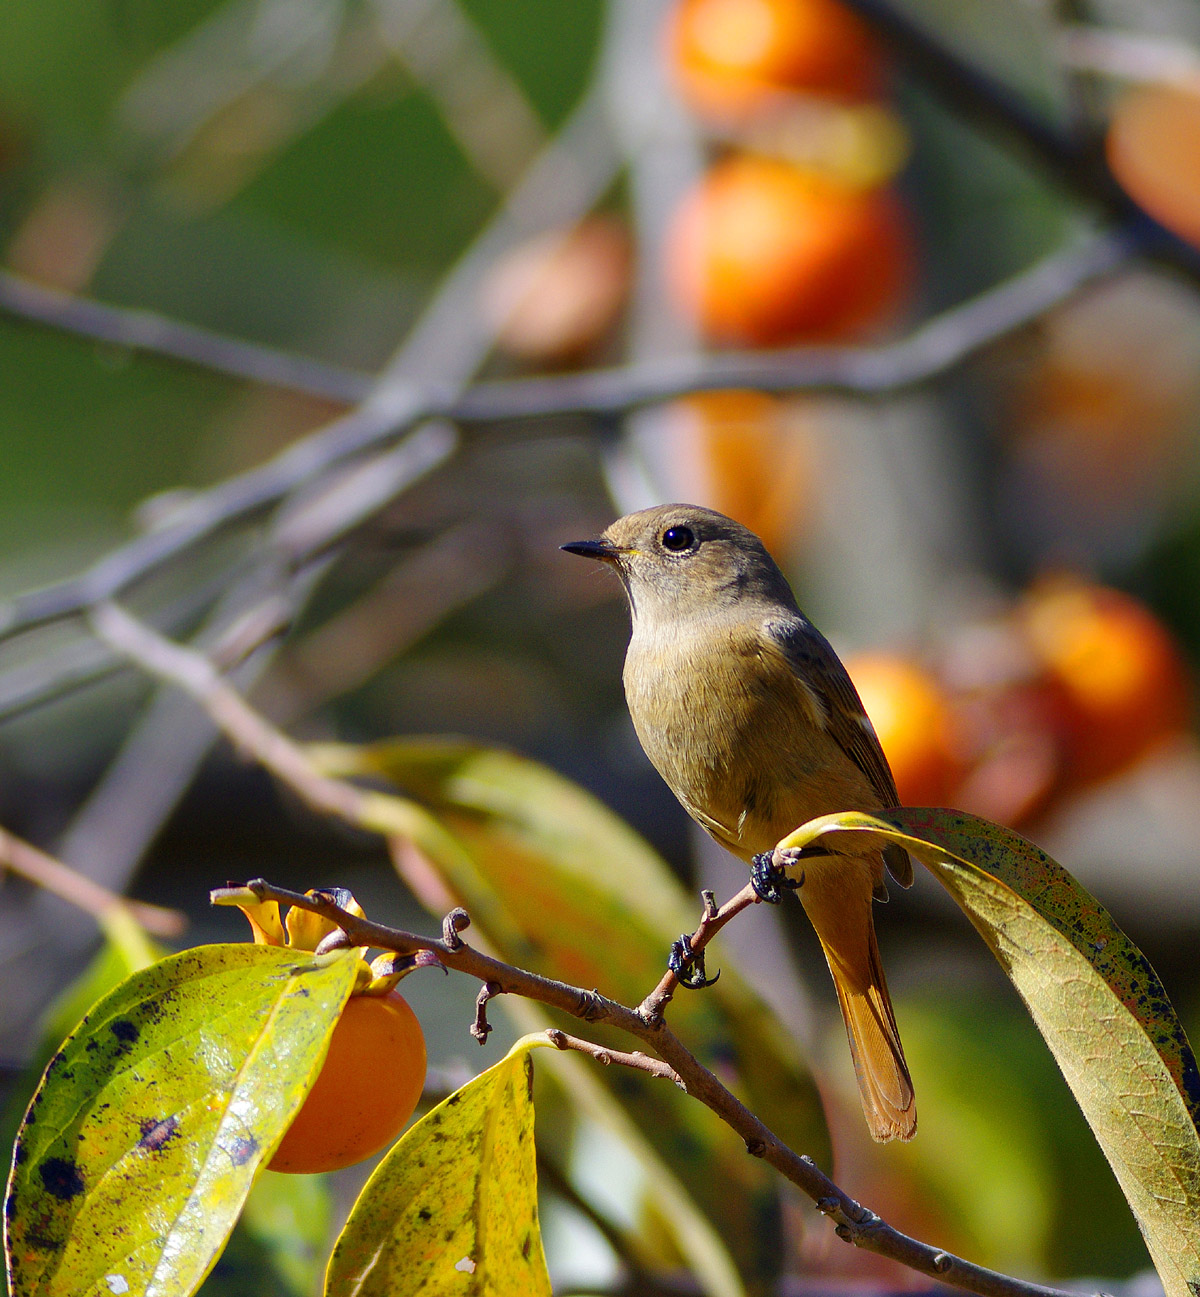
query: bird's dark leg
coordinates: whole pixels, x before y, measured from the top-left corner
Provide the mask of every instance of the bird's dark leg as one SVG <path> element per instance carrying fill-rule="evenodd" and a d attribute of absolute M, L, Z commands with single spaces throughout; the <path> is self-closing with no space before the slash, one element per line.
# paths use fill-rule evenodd
<path fill-rule="evenodd" d="M 789 878 L 783 870 L 803 860 L 824 857 L 831 853 L 819 846 L 806 846 L 802 848 L 779 848 L 754 855 L 751 864 L 751 883 L 760 900 L 773 904 L 779 904 L 782 900 L 784 890 L 796 891 L 803 886 L 805 879 L 803 871 L 798 879 Z"/>
<path fill-rule="evenodd" d="M 692 945 L 690 936 L 684 933 L 672 946 L 668 961 L 668 968 L 677 978 L 679 985 L 687 989 L 702 989 L 716 983 L 720 976 L 720 970 L 711 980 L 706 977 L 704 950 L 694 951 Z"/>

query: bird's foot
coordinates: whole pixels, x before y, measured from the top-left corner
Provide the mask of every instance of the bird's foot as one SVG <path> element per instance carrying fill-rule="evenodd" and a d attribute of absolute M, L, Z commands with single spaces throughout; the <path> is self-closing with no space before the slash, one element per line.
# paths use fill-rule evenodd
<path fill-rule="evenodd" d="M 785 873 L 785 869 L 815 855 L 825 855 L 825 851 L 794 847 L 790 848 L 776 848 L 772 851 L 760 853 L 753 857 L 751 864 L 751 883 L 755 892 L 761 900 L 771 904 L 778 904 L 782 901 L 784 890 L 795 891 L 803 886 L 805 879 L 803 871 L 798 879 L 791 878 Z"/>
<path fill-rule="evenodd" d="M 693 950 L 690 935 L 684 934 L 672 945 L 668 961 L 668 968 L 677 978 L 679 985 L 687 989 L 698 990 L 715 984 L 720 976 L 720 970 L 711 980 L 706 977 L 704 950 Z"/>

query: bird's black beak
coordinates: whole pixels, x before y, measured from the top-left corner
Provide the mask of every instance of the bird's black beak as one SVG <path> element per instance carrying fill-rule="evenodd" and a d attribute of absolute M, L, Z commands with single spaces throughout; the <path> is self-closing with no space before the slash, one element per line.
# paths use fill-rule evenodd
<path fill-rule="evenodd" d="M 575 542 L 561 545 L 560 549 L 576 555 L 608 562 L 615 562 L 620 556 L 622 551 L 617 547 L 606 541 L 597 539 Z"/>

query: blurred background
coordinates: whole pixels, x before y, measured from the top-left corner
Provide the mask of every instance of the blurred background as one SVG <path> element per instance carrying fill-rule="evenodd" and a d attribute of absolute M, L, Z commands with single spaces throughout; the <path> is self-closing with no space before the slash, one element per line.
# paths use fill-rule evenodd
<path fill-rule="evenodd" d="M 196 705 L 131 668 L 88 630 L 89 592 L 57 585 L 85 571 L 161 630 L 209 651 L 260 711 L 297 738 L 360 743 L 407 735 L 457 735 L 517 750 L 577 782 L 642 833 L 688 890 L 740 888 L 743 868 L 700 839 L 637 747 L 619 686 L 628 615 L 617 583 L 557 550 L 632 509 L 679 498 L 724 510 L 760 533 L 859 684 L 908 804 L 956 806 L 1018 828 L 1068 866 L 1148 954 L 1190 1030 L 1200 1029 L 1200 763 L 1192 703 L 1200 618 L 1200 8 L 1187 0 L 590 0 L 18 0 L 0 7 L 0 593 L 0 744 L 0 824 L 108 887 L 187 913 L 175 946 L 248 936 L 206 893 L 229 878 L 351 887 L 373 918 L 428 928 L 421 890 L 376 839 L 320 820 L 222 741 Z M 862 1131 L 843 1034 L 816 941 L 794 913 L 744 915 L 715 945 L 709 964 L 736 967 L 821 1088 L 841 1185 L 899 1227 L 986 1264 L 1032 1277 L 1131 1280 L 1149 1265 L 1128 1208 L 1022 1005 L 971 928 L 927 875 L 876 918 L 920 1103 L 921 1131 L 911 1147 L 875 1149 Z M 912 1286 L 913 1277 L 842 1245 L 809 1207 L 755 1186 L 760 1247 L 694 1196 L 731 1268 L 687 1253 L 623 1137 L 559 1095 L 541 1114 L 566 1155 L 544 1173 L 549 1265 L 562 1292 L 881 1292 Z M 47 1009 L 98 950 L 95 918 L 11 872 L 0 878 L 0 1061 L 11 1106 L 23 1107 Z M 362 1179 L 293 1188 L 281 1211 L 312 1247 L 284 1264 L 243 1241 L 212 1278 L 213 1292 L 310 1293 L 329 1227 Z M 429 1038 L 433 1097 L 500 1056 L 468 1039 L 475 987 L 422 972 L 404 984 Z"/>

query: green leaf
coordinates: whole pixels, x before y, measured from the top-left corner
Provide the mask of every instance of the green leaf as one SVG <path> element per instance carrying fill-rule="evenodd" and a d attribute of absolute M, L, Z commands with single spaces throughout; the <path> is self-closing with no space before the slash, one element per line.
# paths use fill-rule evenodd
<path fill-rule="evenodd" d="M 41 1019 L 38 1043 L 31 1058 L 13 1087 L 12 1094 L 0 1112 L 0 1149 L 8 1160 L 26 1109 L 49 1062 L 66 1036 L 74 1029 L 89 1009 L 104 995 L 134 972 L 166 955 L 123 910 L 115 910 L 100 918 L 108 938 L 82 973 L 61 992 L 47 1008 Z"/>
<path fill-rule="evenodd" d="M 461 739 L 396 740 L 366 748 L 314 748 L 322 767 L 334 773 L 381 773 L 431 808 L 443 833 L 424 832 L 412 821 L 401 826 L 419 845 L 501 957 L 551 977 L 599 990 L 623 1003 L 636 1004 L 660 981 L 671 942 L 697 925 L 700 907 L 646 842 L 595 798 L 537 762 Z M 714 1224 L 742 1274 L 755 1281 L 775 1278 L 782 1255 L 775 1176 L 708 1114 L 677 1091 L 610 1068 L 601 1078 L 635 1119 L 638 1127 Z M 703 995 L 677 994 L 671 1009 L 672 1025 L 702 1061 L 718 1068 L 744 1101 L 789 1144 L 828 1168 L 832 1154 L 820 1096 L 788 1030 L 739 975 L 729 953 L 718 944 L 709 954 L 710 971 L 719 965 L 722 980 Z"/>
<path fill-rule="evenodd" d="M 1103 907 L 1063 868 L 1018 834 L 979 818 L 952 811 L 908 808 L 876 817 L 852 812 L 811 821 L 784 840 L 786 845 L 802 846 L 826 833 L 869 829 L 906 847 L 930 869 L 963 909 L 1019 991 L 1108 1159 L 1142 1231 L 1168 1297 L 1193 1297 L 1200 1288 L 1200 1142 L 1195 1124 L 1200 1108 L 1200 1073 L 1190 1046 L 1159 979 L 1140 950 L 1123 934 Z"/>
<path fill-rule="evenodd" d="M 307 1297 L 315 1292 L 326 1259 L 332 1211 L 331 1196 L 326 1175 L 273 1174 L 260 1176 L 253 1186 L 230 1240 L 200 1289 L 200 1297 Z"/>
<path fill-rule="evenodd" d="M 53 1058 L 26 1115 L 16 1146 L 6 1205 L 6 1239 L 12 1297 L 171 1297 L 193 1293 L 224 1245 L 258 1168 L 276 1147 L 319 1067 L 338 1015 L 354 983 L 357 961 L 350 951 L 322 957 L 277 948 L 240 944 L 196 947 L 138 972 L 98 1003 Z"/>
<path fill-rule="evenodd" d="M 536 1159 L 533 1136 L 532 1065 L 528 1050 L 547 1041 L 525 1036 L 503 1060 L 448 1097 L 404 1134 L 368 1181 L 334 1249 L 326 1276 L 326 1297 L 393 1297 L 399 1293 L 421 1293 L 423 1297 L 550 1297 L 550 1282 L 544 1259 L 538 1219 Z"/>

